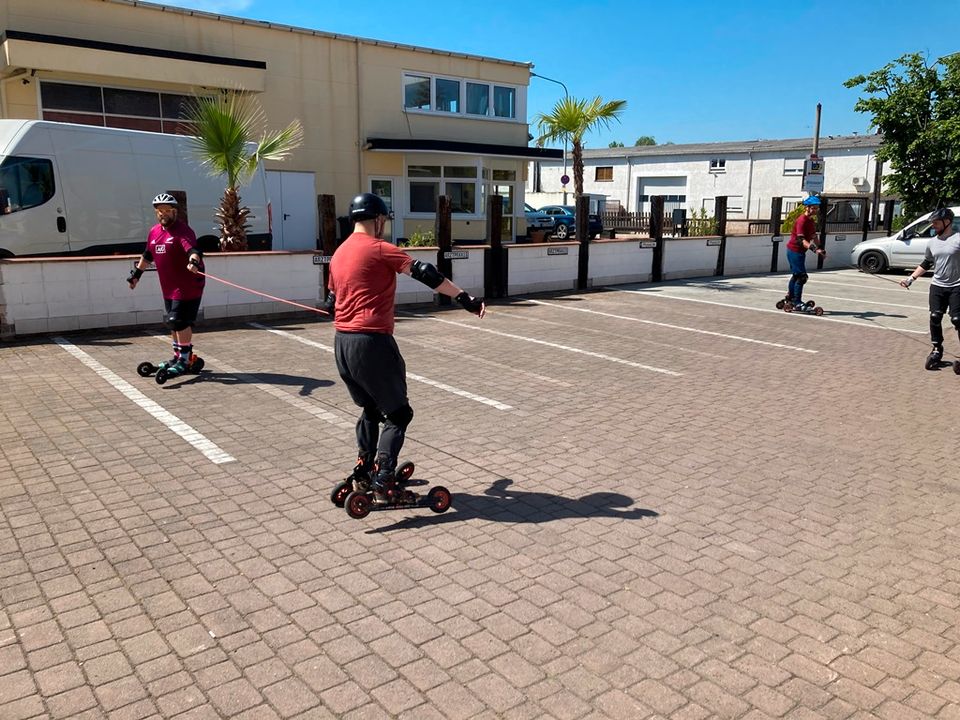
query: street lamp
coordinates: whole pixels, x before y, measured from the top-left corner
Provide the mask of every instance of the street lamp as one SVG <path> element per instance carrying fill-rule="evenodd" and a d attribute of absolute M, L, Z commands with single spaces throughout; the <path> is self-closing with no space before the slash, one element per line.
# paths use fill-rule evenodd
<path fill-rule="evenodd" d="M 560 81 L 542 75 L 530 70 L 530 76 L 537 77 L 558 84 L 563 88 L 565 95 L 565 99 L 569 99 L 569 94 L 566 85 Z M 565 133 L 564 140 L 563 176 L 566 177 L 567 173 L 567 152 L 568 138 Z M 566 183 L 563 186 L 563 204 L 567 204 L 567 198 Z"/>

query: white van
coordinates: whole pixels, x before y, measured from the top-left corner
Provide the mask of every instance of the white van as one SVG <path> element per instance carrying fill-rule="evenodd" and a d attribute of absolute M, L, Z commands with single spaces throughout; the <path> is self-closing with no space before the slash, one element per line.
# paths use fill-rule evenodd
<path fill-rule="evenodd" d="M 77 254 L 88 255 L 140 252 L 145 245 L 148 230 L 157 222 L 150 202 L 158 192 L 176 190 L 186 192 L 188 219 L 203 250 L 217 250 L 219 234 L 214 213 L 226 186 L 223 177 L 210 176 L 195 156 L 188 138 L 182 136 L 45 121 L 0 120 L 0 257 Z M 248 242 L 250 249 L 271 249 L 270 213 L 264 171 L 261 164 L 249 184 L 240 188 L 241 203 L 250 208 Z"/>
<path fill-rule="evenodd" d="M 935 233 L 929 220 L 931 213 L 927 213 L 904 227 L 900 232 L 888 237 L 871 239 L 859 243 L 851 249 L 851 262 L 865 272 L 876 273 L 892 268 L 907 269 L 915 269 L 923 259 L 929 240 Z M 953 224 L 953 232 L 960 232 L 960 207 L 951 207 L 955 217 Z"/>

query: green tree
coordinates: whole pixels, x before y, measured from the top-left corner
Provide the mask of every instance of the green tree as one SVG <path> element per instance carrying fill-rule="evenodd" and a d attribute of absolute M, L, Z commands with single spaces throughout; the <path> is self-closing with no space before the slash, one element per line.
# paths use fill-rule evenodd
<path fill-rule="evenodd" d="M 251 178 L 262 160 L 282 160 L 302 142 L 303 131 L 298 119 L 291 122 L 285 129 L 269 134 L 266 129 L 266 117 L 259 103 L 254 96 L 240 89 L 191 99 L 183 118 L 194 124 L 197 133 L 192 142 L 194 151 L 211 174 L 224 176 L 227 184 L 219 208 L 215 214 L 220 226 L 220 249 L 224 251 L 241 251 L 247 249 L 247 237 L 249 208 L 242 206 L 238 189 Z"/>
<path fill-rule="evenodd" d="M 653 146 L 657 145 L 656 140 L 651 136 L 641 136 L 635 141 L 634 145 L 635 147 L 642 146 Z"/>
<path fill-rule="evenodd" d="M 613 141 L 609 143 L 608 147 L 611 148 L 620 148 L 625 147 L 624 143 L 617 141 Z"/>
<path fill-rule="evenodd" d="M 605 101 L 598 96 L 592 100 L 565 97 L 557 102 L 550 114 L 541 113 L 536 116 L 535 121 L 539 135 L 536 142 L 540 148 L 548 141 L 568 139 L 572 146 L 574 182 L 576 197 L 582 196 L 584 171 L 583 158 L 583 138 L 589 132 L 601 127 L 608 128 L 614 120 L 618 121 L 626 106 L 626 100 Z"/>
<path fill-rule="evenodd" d="M 883 138 L 877 153 L 877 159 L 890 163 L 893 173 L 886 178 L 888 188 L 900 196 L 908 216 L 913 216 L 960 199 L 960 160 L 955 149 L 960 141 L 960 54 L 944 57 L 930 65 L 920 53 L 904 54 L 896 61 L 868 74 L 851 78 L 843 84 L 848 88 L 861 87 L 866 96 L 858 99 L 854 110 L 872 115 L 871 126 L 880 132 Z"/>

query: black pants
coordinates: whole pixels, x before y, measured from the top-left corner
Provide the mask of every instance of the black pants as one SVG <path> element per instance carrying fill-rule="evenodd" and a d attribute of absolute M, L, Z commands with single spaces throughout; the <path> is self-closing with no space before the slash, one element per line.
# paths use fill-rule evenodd
<path fill-rule="evenodd" d="M 338 371 L 356 405 L 364 409 L 356 424 L 356 435 L 360 457 L 376 460 L 381 469 L 391 470 L 395 468 L 405 437 L 406 424 L 399 426 L 390 417 L 408 406 L 405 363 L 393 336 L 379 333 L 348 333 L 338 331 L 335 336 L 335 356 Z M 381 421 L 385 425 L 381 435 L 379 426 Z"/>
<path fill-rule="evenodd" d="M 950 321 L 958 331 L 958 337 L 960 337 L 960 287 L 943 287 L 931 284 L 929 292 L 930 326 L 931 341 L 935 344 L 942 344 L 944 340 L 942 325 L 942 320 L 944 313 L 949 312 Z"/>

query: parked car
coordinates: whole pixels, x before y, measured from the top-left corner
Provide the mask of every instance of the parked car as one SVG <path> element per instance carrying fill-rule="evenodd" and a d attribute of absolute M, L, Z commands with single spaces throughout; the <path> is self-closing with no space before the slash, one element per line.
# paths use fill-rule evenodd
<path fill-rule="evenodd" d="M 871 239 L 857 244 L 851 250 L 851 261 L 866 273 L 878 273 L 890 269 L 913 269 L 922 262 L 929 241 L 935 234 L 929 219 L 930 212 L 908 224 L 900 232 L 888 237 Z M 955 215 L 952 231 L 960 233 L 960 207 L 951 208 Z"/>
<path fill-rule="evenodd" d="M 525 212 L 527 231 L 529 235 L 531 230 L 543 230 L 548 234 L 553 231 L 555 223 L 553 217 L 543 212 L 537 210 L 525 202 Z"/>
<path fill-rule="evenodd" d="M 555 223 L 553 235 L 557 240 L 564 240 L 575 234 L 576 211 L 575 206 L 561 205 L 552 205 L 540 208 L 540 211 L 551 217 Z M 588 234 L 591 239 L 597 238 L 603 230 L 601 219 L 598 214 L 588 214 Z"/>

